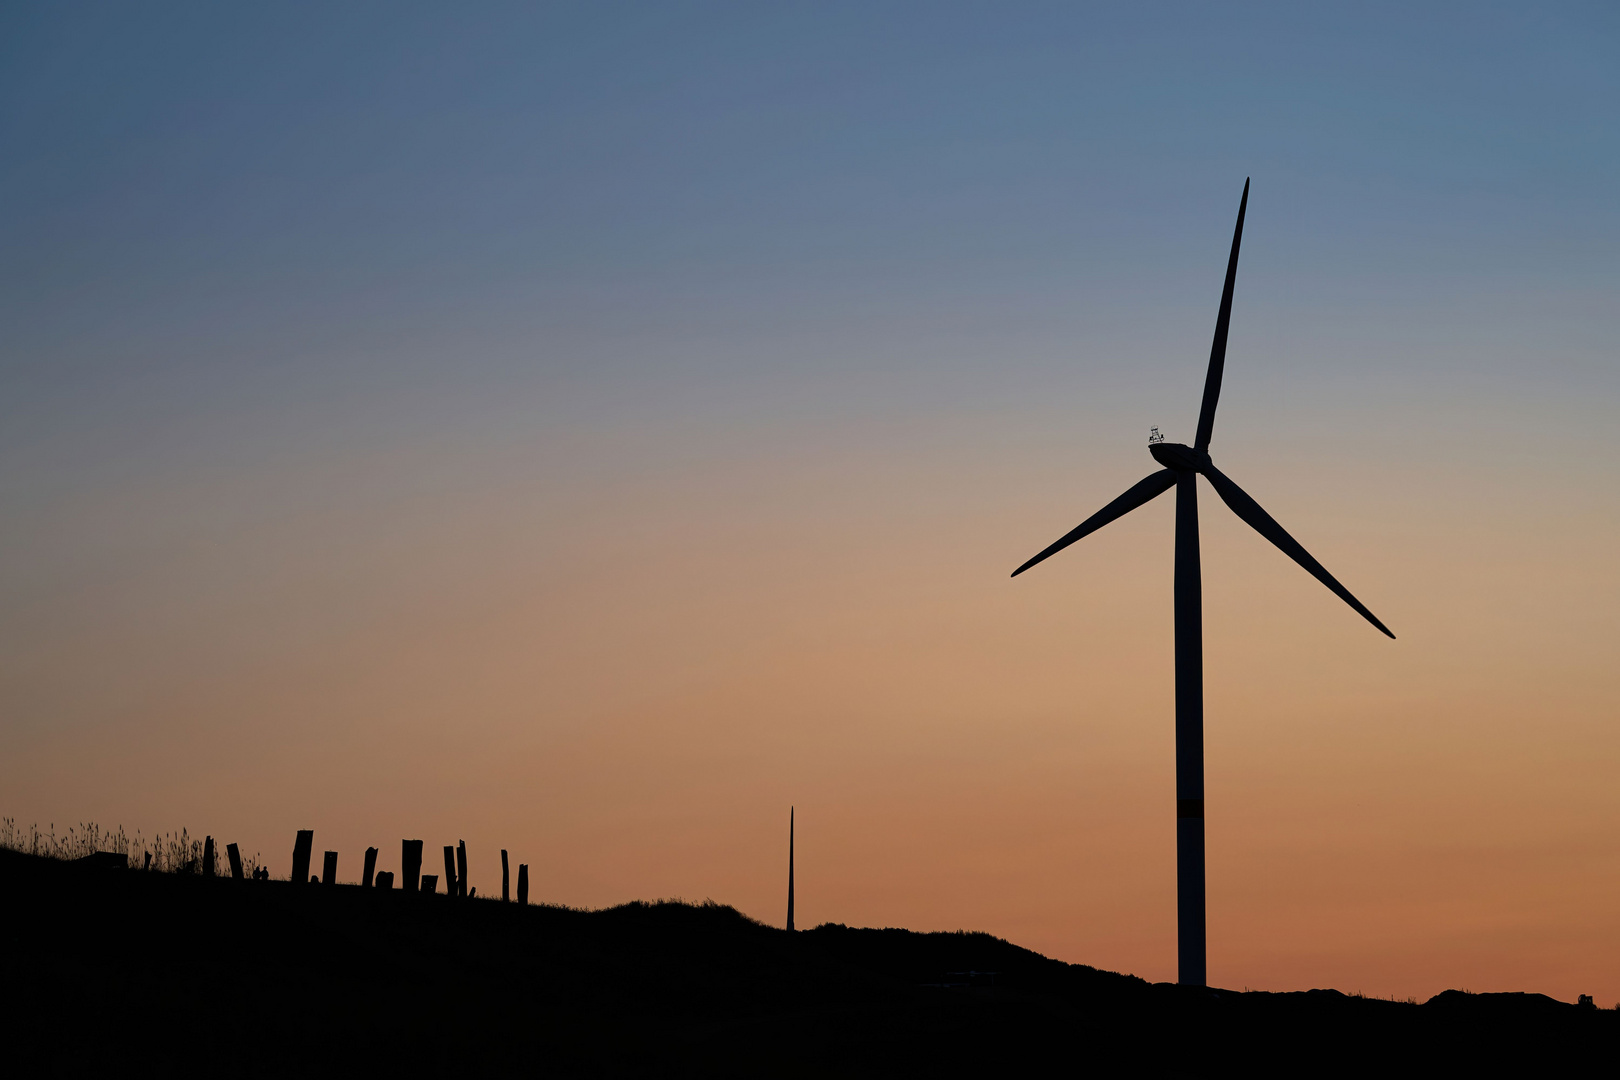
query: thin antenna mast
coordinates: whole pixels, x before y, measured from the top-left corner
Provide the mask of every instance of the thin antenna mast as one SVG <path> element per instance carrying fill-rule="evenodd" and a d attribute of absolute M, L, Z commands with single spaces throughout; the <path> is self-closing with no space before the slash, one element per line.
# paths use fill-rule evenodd
<path fill-rule="evenodd" d="M 786 928 L 790 933 L 795 930 L 794 919 L 794 808 L 790 806 L 790 845 L 788 894 Z"/>

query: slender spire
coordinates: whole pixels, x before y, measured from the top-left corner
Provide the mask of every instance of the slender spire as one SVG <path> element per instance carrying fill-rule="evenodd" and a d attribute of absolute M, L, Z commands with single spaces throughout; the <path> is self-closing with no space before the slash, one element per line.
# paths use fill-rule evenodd
<path fill-rule="evenodd" d="M 795 930 L 794 919 L 794 808 L 790 806 L 790 839 L 788 892 L 786 929 L 791 932 Z"/>

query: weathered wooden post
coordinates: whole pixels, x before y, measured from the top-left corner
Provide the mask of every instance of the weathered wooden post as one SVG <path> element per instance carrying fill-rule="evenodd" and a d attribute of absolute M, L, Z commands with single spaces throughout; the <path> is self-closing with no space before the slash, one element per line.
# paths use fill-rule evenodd
<path fill-rule="evenodd" d="M 528 864 L 520 864 L 518 871 L 518 904 L 523 905 L 528 904 L 529 890 Z"/>
<path fill-rule="evenodd" d="M 313 830 L 298 830 L 294 849 L 291 879 L 294 884 L 305 884 L 310 876 L 309 870 L 312 851 Z"/>
<path fill-rule="evenodd" d="M 376 847 L 367 847 L 365 854 L 362 887 L 369 888 L 373 886 L 373 878 L 378 851 Z"/>
<path fill-rule="evenodd" d="M 375 879 L 375 888 L 383 890 L 387 890 L 392 888 L 394 876 L 392 872 L 383 871 L 376 874 Z"/>
<path fill-rule="evenodd" d="M 459 841 L 457 849 L 457 864 L 456 895 L 464 899 L 468 894 L 468 881 L 467 856 L 464 841 Z"/>
<path fill-rule="evenodd" d="M 202 869 L 203 877 L 215 877 L 215 851 L 213 838 L 205 835 L 205 840 Z"/>
<path fill-rule="evenodd" d="M 338 853 L 334 851 L 326 851 L 324 855 L 322 878 L 322 885 L 336 885 Z"/>
<path fill-rule="evenodd" d="M 508 853 L 506 849 L 501 849 L 502 875 L 502 901 L 507 903 L 510 899 L 509 886 L 509 876 Z"/>
<path fill-rule="evenodd" d="M 456 871 L 455 850 L 453 846 L 447 845 L 443 848 L 445 868 L 444 880 L 446 885 L 446 893 L 453 898 L 456 894 Z"/>
<path fill-rule="evenodd" d="M 227 854 L 233 880 L 244 880 L 244 873 L 238 845 L 234 842 L 226 846 Z"/>
<path fill-rule="evenodd" d="M 420 840 L 402 840 L 401 887 L 403 891 L 412 892 L 418 891 L 424 843 Z"/>
<path fill-rule="evenodd" d="M 424 874 L 421 878 L 421 884 L 420 891 L 423 893 L 431 894 L 436 892 L 438 877 L 437 875 L 428 875 Z"/>

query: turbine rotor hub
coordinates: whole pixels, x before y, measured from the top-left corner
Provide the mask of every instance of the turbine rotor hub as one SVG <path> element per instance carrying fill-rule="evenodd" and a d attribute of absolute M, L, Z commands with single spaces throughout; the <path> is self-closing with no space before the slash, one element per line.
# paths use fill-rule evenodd
<path fill-rule="evenodd" d="M 1152 455 L 1161 465 L 1175 470 L 1202 473 L 1212 464 L 1209 454 L 1184 444 L 1164 442 L 1150 444 L 1149 449 Z"/>

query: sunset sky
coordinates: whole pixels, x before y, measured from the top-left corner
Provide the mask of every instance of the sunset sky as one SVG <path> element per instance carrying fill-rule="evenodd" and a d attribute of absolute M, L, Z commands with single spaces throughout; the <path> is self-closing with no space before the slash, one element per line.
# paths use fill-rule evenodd
<path fill-rule="evenodd" d="M 1231 988 L 1336 989 L 1422 999 L 1448 987 L 1620 998 L 1620 492 L 1610 464 L 1620 399 L 1620 13 L 1611 5 L 578 4 L 538 5 L 4 5 L 0 33 L 0 815 L 61 830 L 82 821 L 235 840 L 284 876 L 301 827 L 354 879 L 368 844 L 396 871 L 401 838 L 467 844 L 479 893 L 499 891 L 499 848 L 530 865 L 537 899 L 593 907 L 652 897 L 715 898 L 771 924 L 784 918 L 788 806 L 798 807 L 797 922 L 987 931 L 1055 957 L 1163 980 L 1176 978 L 1170 496 L 1011 581 L 1009 571 L 1150 471 L 1148 428 L 1191 442 L 1238 195 L 1253 177 L 1214 458 L 1399 636 L 1388 641 L 1203 491 L 1210 982 Z"/>

